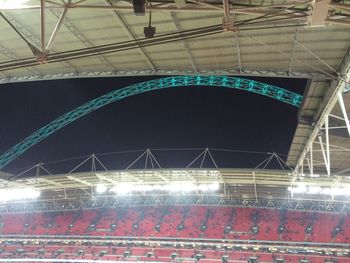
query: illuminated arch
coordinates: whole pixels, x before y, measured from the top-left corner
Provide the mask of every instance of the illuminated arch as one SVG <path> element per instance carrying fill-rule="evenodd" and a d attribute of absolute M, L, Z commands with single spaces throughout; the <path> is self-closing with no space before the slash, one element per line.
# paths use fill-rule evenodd
<path fill-rule="evenodd" d="M 219 87 L 244 90 L 266 96 L 291 105 L 296 107 L 300 106 L 303 96 L 272 85 L 266 84 L 251 80 L 241 78 L 224 76 L 176 76 L 157 79 L 131 85 L 108 93 L 90 101 L 63 115 L 33 133 L 22 141 L 11 148 L 0 156 L 0 169 L 1 169 L 33 146 L 53 133 L 76 120 L 106 105 L 128 97 L 147 92 L 157 90 L 169 88 L 201 86 Z"/>

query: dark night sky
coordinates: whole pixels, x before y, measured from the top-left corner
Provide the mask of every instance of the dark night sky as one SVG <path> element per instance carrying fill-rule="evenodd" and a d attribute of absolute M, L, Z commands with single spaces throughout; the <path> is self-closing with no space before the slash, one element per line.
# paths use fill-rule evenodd
<path fill-rule="evenodd" d="M 287 154 L 296 126 L 297 108 L 260 95 L 238 90 L 196 87 L 188 88 L 169 89 L 142 94 L 108 105 L 72 123 L 49 137 L 32 148 L 4 169 L 11 171 L 40 162 L 45 162 L 94 153 L 111 152 L 123 150 L 154 148 L 202 148 L 207 147 L 281 153 Z M 149 77 L 130 77 L 123 78 L 75 79 L 8 84 L 0 86 L 0 110 L 1 114 L 0 137 L 0 153 L 2 153 L 37 129 L 63 114 L 88 101 L 112 90 L 124 87 L 130 84 L 152 79 Z M 306 80 L 267 78 L 250 78 L 255 80 L 272 84 L 302 94 L 306 85 Z M 237 154 L 224 161 L 221 166 L 242 167 L 252 167 L 266 157 L 260 156 Z M 168 166 L 180 165 L 175 157 L 163 157 Z M 219 165 L 226 158 L 218 156 L 217 160 Z M 125 165 L 120 160 L 119 165 Z M 119 166 L 110 164 L 115 168 Z"/>

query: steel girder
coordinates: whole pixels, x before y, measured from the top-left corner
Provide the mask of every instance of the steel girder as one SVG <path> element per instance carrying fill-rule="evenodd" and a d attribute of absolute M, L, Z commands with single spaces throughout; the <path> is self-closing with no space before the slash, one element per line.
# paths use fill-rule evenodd
<path fill-rule="evenodd" d="M 321 111 L 315 123 L 297 163 L 294 170 L 295 178 L 303 174 L 303 166 L 309 159 L 308 171 L 313 175 L 313 159 L 312 152 L 313 144 L 318 141 L 322 148 L 324 163 L 328 176 L 332 175 L 333 172 L 337 173 L 338 171 L 333 171 L 330 157 L 329 132 L 329 119 L 332 115 L 332 111 L 338 102 L 342 110 L 344 124 L 348 130 L 348 135 L 347 139 L 350 139 L 350 130 L 349 121 L 343 100 L 343 92 L 347 91 L 349 85 L 350 75 L 350 47 L 349 47 L 338 68 L 337 72 L 342 79 L 329 83 L 329 94 L 327 95 L 328 99 L 320 107 Z M 323 149 L 322 134 L 321 130 L 325 131 L 325 146 Z M 333 86 L 336 88 L 331 88 Z"/>
<path fill-rule="evenodd" d="M 300 107 L 303 96 L 289 91 L 279 87 L 251 80 L 241 78 L 225 76 L 199 76 L 179 76 L 163 78 L 134 84 L 121 89 L 115 90 L 90 101 L 63 115 L 33 133 L 22 141 L 11 148 L 0 156 L 0 169 L 2 168 L 22 154 L 27 150 L 39 142 L 55 132 L 76 120 L 104 106 L 131 96 L 151 91 L 169 88 L 203 86 L 216 87 L 220 87 L 243 90 L 269 97 L 296 107 Z"/>
<path fill-rule="evenodd" d="M 306 211 L 331 212 L 336 213 L 350 213 L 350 203 L 343 203 L 319 201 L 311 201 L 291 199 L 251 199 L 237 198 L 226 196 L 183 196 L 179 195 L 175 196 L 148 196 L 140 195 L 136 196 L 107 198 L 100 197 L 74 199 L 48 200 L 36 200 L 24 203 L 22 202 L 10 204 L 0 204 L 0 214 L 47 212 L 86 210 L 108 208 L 128 207 L 155 206 L 172 206 L 176 205 L 183 206 L 201 206 L 210 207 L 214 206 L 229 207 L 269 208 L 272 209 L 282 209 Z"/>
<path fill-rule="evenodd" d="M 324 74 L 315 73 L 278 71 L 273 71 L 253 69 L 245 69 L 240 69 L 202 70 L 195 71 L 193 70 L 168 69 L 146 70 L 129 70 L 107 71 L 88 71 L 80 72 L 76 71 L 70 72 L 39 74 L 30 74 L 19 76 L 8 76 L 0 78 L 0 84 L 31 81 L 49 80 L 66 79 L 77 78 L 100 77 L 139 76 L 152 76 L 156 75 L 160 76 L 183 75 L 193 75 L 197 74 L 206 75 L 239 75 L 249 77 L 270 77 L 293 78 L 307 78 L 321 80 L 327 80 L 331 78 Z"/>

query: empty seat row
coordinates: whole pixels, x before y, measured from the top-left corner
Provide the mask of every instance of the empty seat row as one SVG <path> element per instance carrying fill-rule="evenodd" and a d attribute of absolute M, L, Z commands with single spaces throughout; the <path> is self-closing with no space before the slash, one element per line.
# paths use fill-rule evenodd
<path fill-rule="evenodd" d="M 0 234 L 5 235 L 49 235 L 72 236 L 105 236 L 128 237 L 155 237 L 225 239 L 259 240 L 306 242 L 341 243 L 350 243 L 350 216 L 346 214 L 327 213 L 266 209 L 227 207 L 181 206 L 167 206 L 151 207 L 120 208 L 49 213 L 17 214 L 10 214 L 0 215 Z"/>

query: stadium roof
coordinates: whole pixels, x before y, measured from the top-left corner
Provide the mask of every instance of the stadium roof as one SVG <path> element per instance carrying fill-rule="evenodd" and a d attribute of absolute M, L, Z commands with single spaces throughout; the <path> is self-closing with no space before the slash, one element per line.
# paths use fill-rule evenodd
<path fill-rule="evenodd" d="M 322 173 L 345 175 L 349 172 L 350 143 L 346 128 L 349 124 L 341 108 L 340 100 L 344 100 L 344 105 L 350 105 L 350 93 L 346 93 L 349 78 L 350 6 L 348 2 L 329 1 L 243 0 L 234 1 L 198 0 L 153 1 L 145 3 L 147 12 L 144 16 L 135 15 L 132 1 L 91 0 L 61 1 L 55 0 L 23 1 L 0 1 L 1 16 L 0 23 L 0 83 L 81 77 L 126 76 L 199 74 L 290 77 L 309 78 L 310 82 L 299 115 L 299 122 L 288 157 L 288 164 L 296 167 L 297 175 Z M 289 174 L 283 171 L 271 172 L 220 170 L 219 174 L 225 189 L 230 189 L 228 196 L 236 198 L 234 191 L 242 191 L 241 200 L 246 197 L 256 203 L 261 192 L 266 201 L 270 198 L 285 198 L 287 188 L 305 182 L 318 187 L 342 185 L 348 186 L 348 178 L 344 176 L 322 177 L 318 178 L 305 176 L 296 178 L 295 174 Z M 49 198 L 59 196 L 60 200 L 66 200 L 66 190 L 71 185 L 87 193 L 86 189 L 92 189 L 100 178 L 96 174 L 79 174 L 79 179 L 71 175 L 65 175 L 33 179 L 22 179 L 15 181 L 2 181 L 2 187 L 22 187 L 27 185 L 52 191 Z M 151 25 L 157 28 L 154 38 L 144 38 L 144 27 L 149 26 L 149 10 L 153 10 Z M 333 204 L 348 201 L 328 196 L 329 202 Z M 159 171 L 149 177 L 160 179 L 165 171 Z M 321 200 L 317 195 L 312 201 Z M 76 197 L 83 193 L 75 192 Z M 149 172 L 143 171 L 142 176 Z"/>
<path fill-rule="evenodd" d="M 329 87 L 326 82 L 314 82 L 308 91 L 302 108 L 300 112 L 300 120 L 292 142 L 288 157 L 288 165 L 295 167 L 306 144 L 309 137 L 315 126 L 315 124 L 319 119 L 326 102 L 329 101 L 324 99 L 325 94 L 332 93 L 334 89 L 328 89 Z M 329 123 L 329 144 L 331 165 L 330 168 L 330 174 L 348 175 L 350 172 L 350 146 L 349 133 L 343 119 L 344 118 L 339 103 L 336 103 L 330 112 Z M 317 137 L 313 143 L 313 151 L 314 173 L 327 174 L 323 152 L 326 146 L 325 135 L 326 132 L 324 127 L 320 127 Z M 347 116 L 350 116 L 350 92 L 346 92 L 342 94 L 344 102 L 347 107 Z M 322 151 L 321 143 L 324 146 Z"/>
<path fill-rule="evenodd" d="M 328 78 L 339 65 L 349 46 L 350 34 L 349 4 L 329 1 L 287 1 L 283 0 L 263 1 L 259 0 L 219 1 L 179 0 L 174 2 L 161 0 L 146 3 L 146 10 L 152 10 L 152 26 L 156 27 L 155 37 L 144 41 L 144 27 L 148 26 L 149 19 L 148 12 L 143 16 L 135 16 L 131 1 L 92 0 L 74 1 L 20 1 L 1 1 L 2 19 L 0 19 L 1 49 L 0 59 L 1 83 L 20 81 L 78 77 L 165 74 L 233 74 L 269 76 Z M 117 45 L 107 50 L 112 53 L 102 54 L 101 50 L 88 50 L 84 58 L 75 58 L 77 54 L 69 53 L 67 58 L 61 52 L 94 47 L 114 43 L 125 43 L 124 47 Z M 159 45 L 158 37 L 177 32 L 183 32 L 171 37 L 169 43 Z M 189 30 L 195 30 L 208 26 L 205 32 L 213 35 L 199 37 L 205 31 L 185 33 Z M 223 31 L 223 20 L 227 30 Z M 41 4 L 46 7 L 41 10 Z"/>
<path fill-rule="evenodd" d="M 276 208 L 283 208 L 309 210 L 344 212 L 350 211 L 350 203 L 347 195 L 336 193 L 330 194 L 309 192 L 315 190 L 330 189 L 329 185 L 336 189 L 349 189 L 350 181 L 348 177 L 337 176 L 333 177 L 320 177 L 316 179 L 312 177 L 302 177 L 293 183 L 293 174 L 289 171 L 257 169 L 204 169 L 187 168 L 182 169 L 123 170 L 115 171 L 96 171 L 55 175 L 39 176 L 28 178 L 23 178 L 9 181 L 5 180 L 0 180 L 0 191 L 23 190 L 29 189 L 41 192 L 40 199 L 26 200 L 23 207 L 23 200 L 0 202 L 0 212 L 51 211 L 71 210 L 84 208 L 111 207 L 127 205 L 169 205 L 173 204 L 190 205 L 221 205 Z M 216 184 L 220 187 L 216 190 L 206 190 L 200 186 Z M 183 189 L 189 185 L 199 186 L 198 190 L 187 191 Z M 103 183 L 108 191 L 99 192 L 97 187 Z M 123 187 L 123 191 L 119 190 L 113 190 L 113 187 Z M 159 188 L 162 186 L 170 186 L 170 188 Z M 305 191 L 299 190 L 306 185 Z"/>

